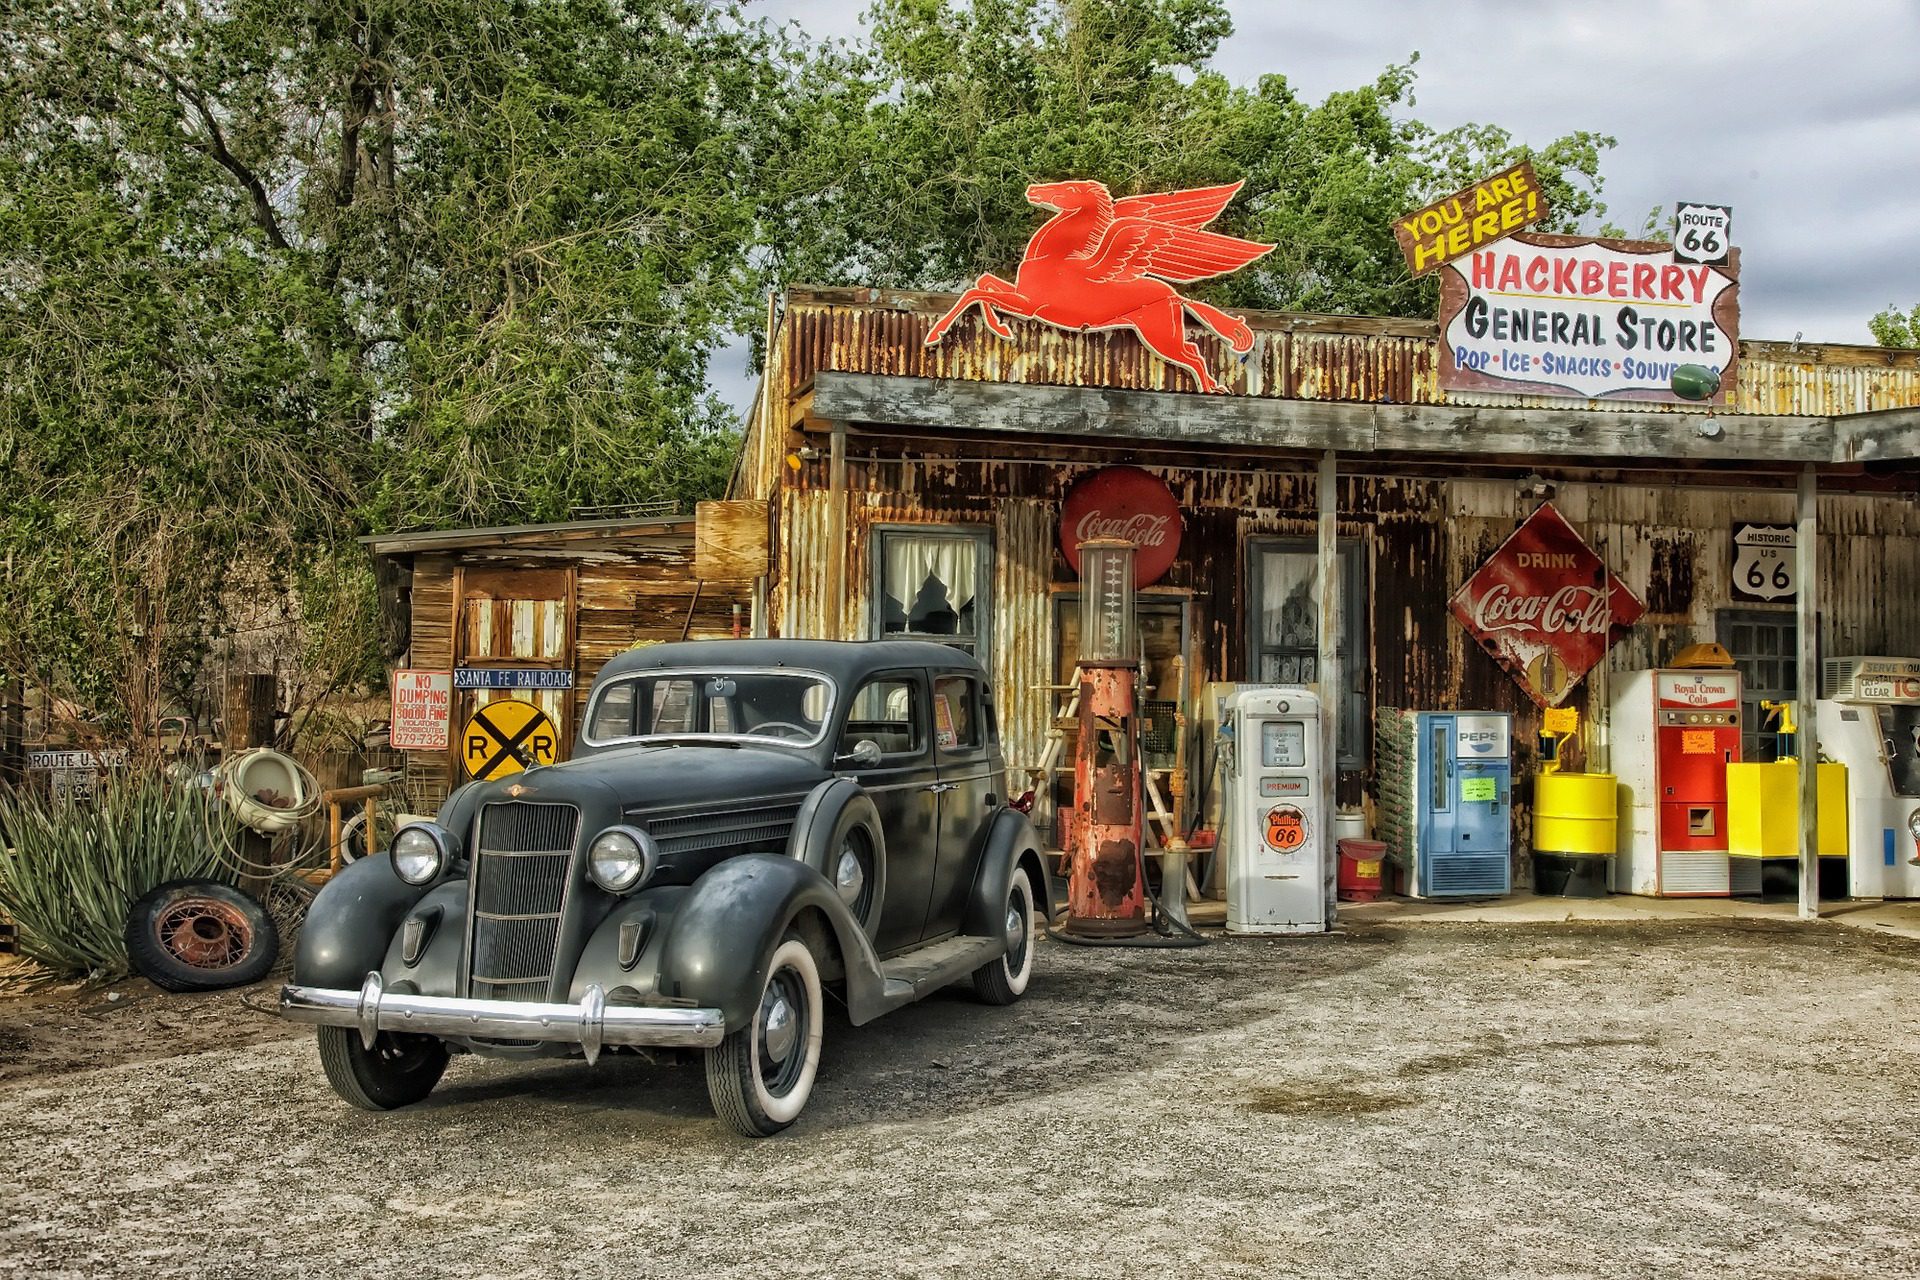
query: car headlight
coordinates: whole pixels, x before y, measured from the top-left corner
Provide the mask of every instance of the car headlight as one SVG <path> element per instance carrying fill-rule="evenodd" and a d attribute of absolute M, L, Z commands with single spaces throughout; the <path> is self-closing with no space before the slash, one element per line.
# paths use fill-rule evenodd
<path fill-rule="evenodd" d="M 593 839 L 588 851 L 588 874 L 598 887 L 610 893 L 625 894 L 638 888 L 652 876 L 658 861 L 657 845 L 647 833 L 636 828 L 622 825 L 608 828 Z"/>
<path fill-rule="evenodd" d="M 450 861 L 451 844 L 447 832 L 433 823 L 415 823 L 401 828 L 392 841 L 391 852 L 394 869 L 403 881 L 416 886 L 428 884 L 440 875 Z"/>

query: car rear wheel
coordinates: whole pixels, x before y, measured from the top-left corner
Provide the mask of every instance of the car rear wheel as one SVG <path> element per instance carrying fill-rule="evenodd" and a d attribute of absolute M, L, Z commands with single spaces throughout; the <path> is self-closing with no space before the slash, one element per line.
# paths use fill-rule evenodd
<path fill-rule="evenodd" d="M 386 1111 L 425 1100 L 443 1074 L 449 1055 L 446 1044 L 433 1036 L 378 1032 L 372 1050 L 366 1048 L 357 1029 L 324 1026 L 317 1028 L 320 1057 L 327 1079 L 338 1095 L 353 1106 L 370 1111 Z"/>
<path fill-rule="evenodd" d="M 974 971 L 972 977 L 977 995 L 988 1004 L 1007 1005 L 1019 999 L 1027 987 L 1032 973 L 1035 912 L 1030 878 L 1024 869 L 1015 869 L 1010 878 L 1002 924 L 1005 931 L 1007 949 L 1003 955 Z"/>
<path fill-rule="evenodd" d="M 706 1051 L 705 1064 L 710 1098 L 717 1116 L 746 1137 L 767 1137 L 791 1125 L 805 1107 L 817 1075 L 824 1019 L 824 1006 L 818 968 L 812 953 L 801 939 L 789 933 L 774 951 L 763 991 L 750 1025 L 728 1034 L 719 1046 Z"/>

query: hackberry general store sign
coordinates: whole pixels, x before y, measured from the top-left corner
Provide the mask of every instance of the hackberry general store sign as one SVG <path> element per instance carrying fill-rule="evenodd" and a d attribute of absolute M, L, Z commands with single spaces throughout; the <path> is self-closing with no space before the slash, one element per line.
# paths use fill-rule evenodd
<path fill-rule="evenodd" d="M 1686 364 L 1711 368 L 1720 375 L 1720 391 L 1710 403 L 1725 403 L 1731 394 L 1738 349 L 1738 251 L 1726 266 L 1677 261 L 1671 244 L 1520 233 L 1477 249 L 1442 268 L 1440 385 L 1447 391 L 1500 392 L 1593 399 L 1681 402 L 1671 386 L 1675 369 Z"/>
<path fill-rule="evenodd" d="M 1448 607 L 1464 628 L 1516 679 L 1539 706 L 1558 706 L 1603 657 L 1617 638 L 1643 615 L 1645 606 L 1549 502 L 1536 509 L 1456 592 Z"/>

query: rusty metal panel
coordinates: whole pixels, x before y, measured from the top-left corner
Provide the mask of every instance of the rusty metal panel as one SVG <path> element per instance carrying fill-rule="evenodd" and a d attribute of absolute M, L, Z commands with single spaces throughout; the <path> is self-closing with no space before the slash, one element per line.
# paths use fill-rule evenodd
<path fill-rule="evenodd" d="M 1070 332 L 1031 322 L 1015 322 L 1012 339 L 1001 339 L 972 318 L 958 324 L 937 347 L 925 346 L 925 336 L 954 295 L 850 290 L 817 290 L 792 293 L 775 342 L 774 385 L 790 404 L 820 370 L 1137 390 L 1192 391 L 1191 378 L 1154 355 L 1130 331 Z M 1243 358 L 1197 326 L 1193 333 L 1213 373 L 1231 393 L 1256 397 L 1521 408 L 1578 406 L 1569 398 L 1440 391 L 1436 332 L 1432 322 L 1244 311 L 1256 337 L 1253 349 Z M 1920 360 L 1866 348 L 1828 346 L 1800 351 L 1774 343 L 1743 343 L 1732 412 L 1822 416 L 1920 404 Z M 756 434 L 753 467 L 767 484 L 779 472 L 781 423 L 769 421 Z M 1706 413 L 1706 406 L 1634 403 L 1631 412 Z M 1620 408 L 1604 402 L 1586 402 L 1597 412 Z"/>
<path fill-rule="evenodd" d="M 784 533 L 777 548 L 778 575 L 772 610 L 772 634 L 796 638 L 843 638 L 841 631 L 842 602 L 836 600 L 831 579 L 833 529 L 831 493 L 821 490 L 810 491 L 787 489 L 781 498 L 781 527 Z"/>
<path fill-rule="evenodd" d="M 1011 500 L 999 503 L 995 531 L 994 594 L 990 649 L 991 676 L 998 706 L 1003 753 L 1012 786 L 1038 785 L 1026 771 L 1038 768 L 1046 743 L 1052 697 L 1044 687 L 1051 682 L 1052 627 L 1050 586 L 1057 507 L 1052 503 L 1034 500 Z"/>

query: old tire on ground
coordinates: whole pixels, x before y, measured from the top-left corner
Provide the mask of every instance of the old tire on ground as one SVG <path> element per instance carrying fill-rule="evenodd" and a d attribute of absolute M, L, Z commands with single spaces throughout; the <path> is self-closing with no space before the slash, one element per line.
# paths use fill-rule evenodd
<path fill-rule="evenodd" d="M 432 1036 L 379 1032 L 372 1050 L 366 1049 L 357 1029 L 321 1025 L 317 1030 L 320 1059 L 329 1083 L 343 1100 L 363 1110 L 383 1111 L 414 1104 L 426 1098 L 443 1074 L 450 1053 L 443 1042 Z"/>
<path fill-rule="evenodd" d="M 1008 1005 L 1019 999 L 1029 984 L 1033 965 L 1035 910 L 1030 879 L 1025 869 L 1016 868 L 1010 877 L 1003 921 L 1008 949 L 1003 955 L 975 970 L 972 978 L 976 993 L 984 1002 L 995 1005 Z"/>
<path fill-rule="evenodd" d="M 176 992 L 208 991 L 249 984 L 265 977 L 277 959 L 280 937 L 271 917 L 258 901 L 230 885 L 210 880 L 183 879 L 164 883 L 134 902 L 125 924 L 125 941 L 133 969 L 162 988 Z"/>
<path fill-rule="evenodd" d="M 789 933 L 775 950 L 769 962 L 767 979 L 750 1025 L 729 1033 L 720 1045 L 705 1052 L 705 1067 L 710 1098 L 717 1116 L 746 1137 L 768 1137 L 791 1125 L 807 1104 L 817 1073 L 825 1011 L 817 963 L 804 941 Z"/>

